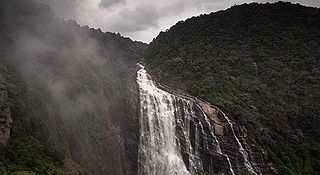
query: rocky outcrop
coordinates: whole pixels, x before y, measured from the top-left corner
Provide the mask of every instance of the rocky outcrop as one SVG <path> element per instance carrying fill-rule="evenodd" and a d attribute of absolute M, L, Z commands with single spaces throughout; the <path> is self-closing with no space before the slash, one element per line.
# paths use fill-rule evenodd
<path fill-rule="evenodd" d="M 0 89 L 0 149 L 4 148 L 7 145 L 10 138 L 11 125 L 12 121 L 10 108 L 8 98 L 8 93 L 6 89 Z"/>
<path fill-rule="evenodd" d="M 278 174 L 277 171 L 269 160 L 268 156 L 261 146 L 255 143 L 248 143 L 247 138 L 248 134 L 246 132 L 245 126 L 240 126 L 236 125 L 234 126 L 232 121 L 230 121 L 226 115 L 217 107 L 213 106 L 206 102 L 199 101 L 199 104 L 210 120 L 210 122 L 214 127 L 214 132 L 220 140 L 222 151 L 228 154 L 232 163 L 237 166 L 238 173 L 249 167 L 244 162 L 249 161 L 254 171 L 258 174 Z M 240 150 L 243 149 L 244 153 Z"/>
<path fill-rule="evenodd" d="M 190 116 L 184 112 L 184 108 L 189 108 L 183 100 L 178 100 L 178 106 L 176 114 L 177 120 L 183 120 L 177 123 L 177 134 L 180 141 L 180 148 L 184 162 L 188 168 L 190 162 L 190 158 L 195 155 L 191 155 L 188 146 L 194 147 L 198 147 L 203 170 L 207 172 L 212 172 L 216 174 L 241 174 L 247 171 L 250 171 L 257 174 L 276 175 L 278 172 L 269 159 L 268 156 L 262 146 L 258 145 L 252 138 L 248 138 L 248 134 L 245 126 L 240 126 L 231 121 L 227 115 L 222 112 L 219 108 L 205 101 L 192 96 L 187 95 L 181 91 L 177 91 L 165 86 L 158 84 L 159 87 L 175 95 L 179 99 L 181 98 L 190 101 L 193 105 L 192 109 L 187 110 L 194 110 L 194 115 Z M 190 137 L 186 139 L 183 128 L 185 126 L 178 123 L 187 123 L 190 119 L 189 132 Z M 189 138 L 192 145 L 188 145 L 188 140 Z"/>

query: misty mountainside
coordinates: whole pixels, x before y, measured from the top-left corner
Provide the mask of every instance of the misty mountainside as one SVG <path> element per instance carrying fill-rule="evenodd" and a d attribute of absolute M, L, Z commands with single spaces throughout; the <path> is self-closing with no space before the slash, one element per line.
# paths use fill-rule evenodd
<path fill-rule="evenodd" d="M 247 142 L 246 147 L 254 150 L 259 145 L 263 147 L 268 156 L 279 170 L 279 174 L 320 174 L 320 166 L 320 59 L 320 9 L 282 2 L 271 4 L 260 4 L 256 3 L 234 6 L 226 10 L 191 18 L 184 21 L 179 22 L 168 30 L 159 34 L 149 45 L 146 55 L 146 66 L 157 81 L 201 98 L 219 107 L 237 123 L 236 130 L 244 134 Z"/>
<path fill-rule="evenodd" d="M 136 66 L 146 45 L 113 33 L 104 33 L 86 26 L 82 27 L 73 21 L 65 21 L 56 17 L 47 5 L 43 5 L 30 0 L 1 0 L 0 5 L 0 54 L 1 70 L 0 75 L 1 91 L 1 123 L 2 133 L 1 138 L 0 174 L 8 174 L 21 171 L 32 174 L 75 174 L 79 173 L 102 174 L 128 174 L 135 171 L 137 146 L 137 129 L 136 111 L 137 105 L 135 78 Z"/>
<path fill-rule="evenodd" d="M 229 9 L 195 17 L 179 22 L 168 30 L 159 34 L 149 45 L 126 38 L 120 35 L 80 25 L 75 21 L 57 18 L 47 5 L 30 0 L 0 0 L 0 174 L 7 175 L 84 175 L 209 175 L 213 174 L 228 175 L 250 175 L 255 174 L 278 175 L 315 175 L 320 173 L 320 9 L 282 2 L 261 4 L 256 3 L 234 6 Z"/>

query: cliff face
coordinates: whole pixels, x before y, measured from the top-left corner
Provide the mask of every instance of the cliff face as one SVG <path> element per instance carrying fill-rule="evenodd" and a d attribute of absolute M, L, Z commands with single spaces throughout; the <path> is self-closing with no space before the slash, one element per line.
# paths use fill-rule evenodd
<path fill-rule="evenodd" d="M 243 131 L 239 130 L 239 126 L 229 119 L 230 118 L 218 108 L 209 103 L 192 96 L 181 93 L 164 86 L 155 83 L 142 65 L 140 69 L 137 74 L 137 81 L 139 86 L 141 110 L 140 121 L 140 139 L 138 160 L 139 164 L 138 169 L 139 175 L 158 174 L 175 174 L 180 175 L 195 174 L 203 172 L 228 175 L 252 173 L 253 174 L 265 174 L 269 175 L 278 174 L 278 172 L 273 166 L 268 156 L 260 145 L 256 144 L 248 144 Z"/>
<path fill-rule="evenodd" d="M 258 174 L 278 174 L 278 171 L 271 162 L 263 146 L 256 143 L 247 143 L 247 136 L 249 134 L 242 130 L 237 124 L 232 121 L 218 108 L 206 102 L 197 101 L 202 109 L 206 114 L 209 117 L 210 121 L 214 128 L 214 132 L 221 141 L 221 147 L 223 151 L 227 154 L 237 170 L 237 174 L 245 173 L 243 172 L 247 169 L 252 169 Z M 210 158 L 214 160 L 216 158 Z"/>
<path fill-rule="evenodd" d="M 203 165 L 203 170 L 206 172 L 212 172 L 218 174 L 243 174 L 249 171 L 254 172 L 257 174 L 278 174 L 278 171 L 271 162 L 266 152 L 262 146 L 258 144 L 249 144 L 247 140 L 247 133 L 240 128 L 238 124 L 230 120 L 228 116 L 221 111 L 218 107 L 214 106 L 207 102 L 192 96 L 186 96 L 180 93 L 175 93 L 171 90 L 176 95 L 181 98 L 185 98 L 191 101 L 194 105 L 195 116 L 190 124 L 191 130 L 192 132 L 201 131 L 197 139 L 193 135 L 193 139 L 191 136 L 191 142 L 195 144 L 199 145 L 200 155 Z M 181 112 L 177 114 L 181 119 L 186 119 L 185 113 Z M 183 137 L 178 137 L 185 143 Z M 187 148 L 181 148 L 182 152 Z M 183 108 L 184 103 L 180 103 Z M 191 157 L 187 153 L 186 157 Z M 218 145 L 214 141 L 218 141 Z M 211 135 L 215 135 L 215 138 Z"/>

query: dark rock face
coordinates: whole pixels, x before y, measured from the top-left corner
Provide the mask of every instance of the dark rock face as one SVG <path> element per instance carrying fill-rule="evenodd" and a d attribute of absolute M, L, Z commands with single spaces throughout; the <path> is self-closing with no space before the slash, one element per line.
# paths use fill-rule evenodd
<path fill-rule="evenodd" d="M 160 87 L 176 95 L 177 99 L 181 99 L 181 98 L 189 100 L 193 105 L 192 109 L 182 100 L 177 100 L 177 109 L 175 114 L 177 126 L 176 131 L 180 144 L 180 148 L 186 167 L 190 167 L 190 161 L 192 156 L 196 156 L 191 152 L 189 146 L 199 149 L 199 156 L 202 163 L 203 171 L 210 172 L 217 174 L 240 174 L 247 170 L 251 170 L 258 174 L 277 175 L 278 171 L 271 162 L 263 148 L 263 147 L 255 143 L 248 142 L 246 130 L 244 126 L 239 126 L 231 121 L 220 109 L 204 101 L 198 99 L 194 97 L 185 95 L 177 92 L 167 87 L 161 86 Z M 189 138 L 185 138 L 185 133 L 184 125 L 189 122 Z M 186 109 L 195 111 L 190 119 L 190 114 L 186 114 Z M 191 145 L 187 144 L 190 139 Z"/>
<path fill-rule="evenodd" d="M 246 169 L 244 157 L 241 153 L 239 145 L 236 139 L 239 139 L 241 145 L 248 155 L 248 160 L 256 173 L 261 174 L 278 174 L 274 168 L 267 155 L 261 146 L 256 144 L 248 144 L 246 138 L 246 133 L 243 131 L 244 125 L 241 130 L 238 125 L 232 126 L 224 116 L 225 114 L 216 107 L 204 102 L 200 102 L 200 105 L 204 111 L 210 119 L 210 123 L 214 125 L 214 132 L 220 140 L 221 146 L 222 151 L 226 153 L 230 158 L 231 163 L 236 166 L 236 172 L 240 173 L 242 170 Z M 233 130 L 235 130 L 235 135 L 233 135 Z"/>
<path fill-rule="evenodd" d="M 207 172 L 227 174 L 231 174 L 230 167 L 228 162 L 227 157 L 220 152 L 221 146 L 218 140 L 216 140 L 217 133 L 212 130 L 212 124 L 207 121 L 206 117 L 202 111 L 202 109 L 196 101 L 192 99 L 187 99 L 193 101 L 193 107 L 189 110 L 194 110 L 194 114 L 191 119 L 189 125 L 190 128 L 189 133 L 191 145 L 190 145 L 194 150 L 196 147 L 199 152 L 199 157 L 202 163 L 203 170 Z M 179 140 L 181 144 L 180 147 L 183 159 L 186 164 L 186 167 L 189 167 L 189 162 L 190 158 L 195 155 L 186 150 L 189 149 L 186 143 L 187 141 L 183 133 L 182 129 L 182 125 L 177 124 L 177 128 L 176 128 Z M 176 118 L 182 119 L 182 123 L 188 122 L 186 121 L 190 119 L 190 116 L 186 116 L 183 109 L 186 108 L 182 101 L 178 101 L 178 105 L 179 107 L 176 114 Z"/>
<path fill-rule="evenodd" d="M 12 121 L 10 108 L 8 98 L 8 93 L 6 89 L 0 89 L 0 150 L 4 148 L 7 145 L 10 138 L 11 125 Z"/>

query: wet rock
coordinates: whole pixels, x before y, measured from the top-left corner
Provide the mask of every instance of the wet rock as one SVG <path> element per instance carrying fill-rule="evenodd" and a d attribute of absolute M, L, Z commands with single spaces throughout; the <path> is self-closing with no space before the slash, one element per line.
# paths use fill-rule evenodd
<path fill-rule="evenodd" d="M 214 106 L 209 103 L 188 95 L 180 91 L 176 91 L 165 86 L 158 86 L 177 96 L 176 98 L 184 98 L 191 101 L 193 104 L 194 116 L 191 117 L 189 129 L 189 138 L 184 138 L 183 125 L 190 116 L 186 116 L 185 112 L 181 112 L 184 108 L 188 108 L 183 103 L 179 103 L 178 112 L 176 113 L 176 117 L 183 121 L 177 121 L 177 136 L 180 141 L 180 149 L 184 161 L 187 167 L 190 166 L 190 159 L 193 155 L 188 150 L 188 139 L 190 140 L 192 147 L 199 144 L 200 156 L 203 170 L 217 174 L 240 174 L 245 169 L 250 169 L 250 168 L 258 174 L 276 175 L 278 171 L 276 170 L 263 149 L 263 147 L 257 144 L 258 142 L 253 139 L 248 137 L 248 130 L 244 127 L 232 122 L 220 109 Z"/>

